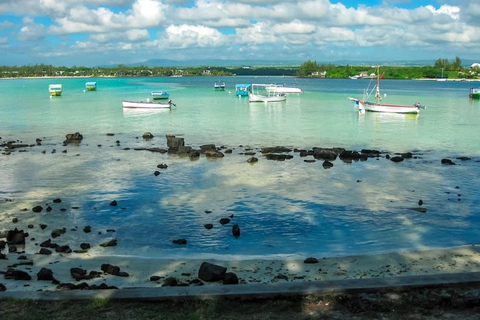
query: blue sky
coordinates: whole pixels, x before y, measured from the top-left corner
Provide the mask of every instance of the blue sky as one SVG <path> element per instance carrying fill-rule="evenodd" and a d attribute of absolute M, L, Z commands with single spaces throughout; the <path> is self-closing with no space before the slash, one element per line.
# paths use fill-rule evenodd
<path fill-rule="evenodd" d="M 434 61 L 439 58 L 480 60 L 480 0 L 306 0 L 201 0 L 195 1 L 169 0 L 0 0 L 0 65 L 48 64 L 69 66 L 80 65 L 91 67 L 99 65 L 142 62 L 151 59 L 170 59 L 174 60 L 205 59 L 234 60 L 238 59 L 315 61 L 328 62 L 345 59 L 360 61 L 425 59 Z"/>

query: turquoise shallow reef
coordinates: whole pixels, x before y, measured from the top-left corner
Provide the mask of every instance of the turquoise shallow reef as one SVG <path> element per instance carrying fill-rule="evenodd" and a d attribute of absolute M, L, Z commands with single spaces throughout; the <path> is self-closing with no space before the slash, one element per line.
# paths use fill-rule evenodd
<path fill-rule="evenodd" d="M 480 102 L 469 100 L 468 93 L 474 83 L 454 82 L 382 80 L 383 103 L 412 104 L 419 102 L 427 107 L 418 115 L 358 114 L 347 97 L 361 97 L 370 80 L 299 79 L 284 77 L 177 78 L 98 78 L 16 79 L 0 81 L 0 141 L 2 153 L 0 160 L 0 231 L 31 224 L 30 234 L 35 235 L 40 224 L 65 228 L 70 231 L 61 237 L 66 241 L 84 238 L 83 226 L 92 226 L 97 243 L 114 236 L 119 243 L 113 254 L 152 257 L 220 255 L 261 256 L 348 255 L 455 246 L 479 242 L 480 172 L 480 141 L 477 136 L 480 120 Z M 268 104 L 256 103 L 235 96 L 235 83 L 293 83 L 303 89 L 305 93 L 288 96 L 286 102 Z M 226 155 L 222 158 L 208 159 L 203 155 L 197 160 L 171 154 L 145 151 L 149 148 L 167 149 L 166 134 L 184 138 L 186 145 L 196 148 L 206 144 L 215 144 Z M 333 167 L 325 169 L 322 160 L 300 153 L 315 147 L 355 150 L 372 149 L 380 151 L 380 156 L 359 161 L 332 160 Z M 166 90 L 176 106 L 172 110 L 155 112 L 122 111 L 122 100 L 147 100 L 151 91 Z M 282 161 L 269 160 L 261 152 L 262 147 L 287 146 L 293 158 Z M 80 144 L 63 145 L 66 134 L 77 132 L 84 136 Z M 48 87 L 52 83 L 63 84 L 63 96 L 49 98 Z M 412 157 L 396 164 L 387 157 L 411 152 Z M 97 81 L 97 91 L 84 91 L 86 81 Z M 214 91 L 214 81 L 225 81 L 226 91 Z M 30 145 L 9 150 L 5 143 L 10 141 Z M 232 224 L 238 224 L 241 230 L 240 238 L 232 237 Z M 151 132 L 154 137 L 148 140 L 141 138 L 144 132 Z M 246 162 L 253 154 L 259 161 L 253 165 Z M 186 246 L 172 243 L 177 239 L 187 239 Z M 43 211 L 37 214 L 30 209 L 42 205 Z M 220 218 L 230 218 L 230 224 L 220 224 Z M 456 165 L 441 164 L 446 157 Z M 160 164 L 168 164 L 166 169 L 156 168 Z M 58 197 L 62 203 L 52 203 Z M 114 199 L 118 206 L 110 205 Z"/>

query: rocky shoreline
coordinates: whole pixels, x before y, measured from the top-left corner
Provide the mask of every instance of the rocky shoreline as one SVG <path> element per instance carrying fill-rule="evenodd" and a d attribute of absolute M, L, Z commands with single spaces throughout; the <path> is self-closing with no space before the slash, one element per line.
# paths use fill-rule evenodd
<path fill-rule="evenodd" d="M 282 281 L 310 281 L 334 279 L 347 279 L 369 277 L 384 277 L 445 272 L 467 272 L 480 271 L 480 257 L 475 246 L 441 250 L 377 255 L 373 258 L 364 256 L 335 258 L 307 257 L 301 260 L 283 261 L 256 260 L 252 261 L 226 261 L 187 259 L 172 260 L 168 259 L 143 259 L 117 256 L 112 248 L 117 247 L 117 238 L 93 238 L 91 242 L 84 239 L 98 235 L 116 235 L 114 226 L 103 231 L 91 226 L 50 226 L 46 224 L 25 224 L 20 215 L 11 219 L 16 228 L 8 229 L 0 228 L 0 272 L 4 280 L 0 280 L 0 290 L 78 290 L 154 286 L 184 286 L 188 285 L 266 283 Z M 144 151 L 174 155 L 195 161 L 202 157 L 209 159 L 220 159 L 235 152 L 246 157 L 245 163 L 253 165 L 259 161 L 287 161 L 299 156 L 306 163 L 321 162 L 325 170 L 332 168 L 337 159 L 345 163 L 362 162 L 370 159 L 387 160 L 396 163 L 421 159 L 422 155 L 414 152 L 392 153 L 370 149 L 352 150 L 316 147 L 305 149 L 280 146 L 253 148 L 242 146 L 231 148 L 209 144 L 201 145 L 197 148 L 186 146 L 183 138 L 166 135 L 166 148 L 155 147 L 135 148 L 126 147 L 121 150 Z M 43 139 L 39 138 L 32 145 L 18 141 L 4 141 L 0 138 L 1 156 L 10 156 L 15 153 L 27 152 L 31 149 L 42 148 Z M 31 208 L 23 208 L 22 212 L 40 213 L 54 211 L 67 211 L 60 198 L 53 198 L 46 202 L 37 204 Z M 49 145 L 52 154 L 63 147 L 62 153 L 67 153 L 70 145 L 80 146 L 85 143 L 83 135 L 77 132 L 66 135 L 61 147 Z M 444 166 L 455 165 L 457 161 L 480 161 L 470 157 L 458 156 L 453 159 L 447 158 L 438 159 L 438 164 Z M 231 236 L 241 239 L 241 226 L 232 223 Z M 66 233 L 82 233 L 77 242 L 64 239 Z M 168 164 L 161 163 L 153 173 L 156 177 L 163 170 L 168 170 Z M 420 212 L 427 212 L 420 198 L 417 206 L 410 209 Z M 145 132 L 141 138 L 148 142 L 154 139 L 153 133 Z M 178 238 L 172 242 L 180 246 L 187 244 L 188 239 Z M 224 217 L 218 222 L 223 225 L 229 225 L 232 217 Z M 119 205 L 115 199 L 106 199 L 112 207 Z M 5 203 L 15 203 L 15 198 L 4 198 Z M 205 229 L 213 228 L 213 224 L 204 224 Z M 118 139 L 115 143 L 119 148 L 122 144 Z M 47 149 L 42 149 L 41 153 L 47 154 Z M 109 132 L 108 137 L 115 136 Z"/>

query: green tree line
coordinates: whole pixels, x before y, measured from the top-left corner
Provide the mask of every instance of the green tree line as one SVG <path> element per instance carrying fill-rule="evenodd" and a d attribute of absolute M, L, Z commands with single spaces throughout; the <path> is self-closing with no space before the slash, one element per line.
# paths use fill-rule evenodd
<path fill-rule="evenodd" d="M 444 77 L 451 78 L 457 78 L 476 79 L 480 73 L 480 70 L 472 70 L 462 67 L 462 63 L 460 58 L 456 57 L 454 61 L 450 63 L 448 59 L 438 59 L 433 66 L 381 66 L 381 72 L 384 73 L 384 78 L 391 79 L 420 79 L 424 78 L 431 79 L 442 77 L 442 72 Z M 298 71 L 297 76 L 302 77 L 315 77 L 338 78 L 346 78 L 356 76 L 363 74 L 369 75 L 377 72 L 376 66 L 358 66 L 352 65 L 338 66 L 331 64 L 317 64 L 317 62 L 309 60 L 301 64 Z"/>
<path fill-rule="evenodd" d="M 346 78 L 364 74 L 369 75 L 376 72 L 376 66 L 350 65 L 319 64 L 315 61 L 308 60 L 299 66 L 285 67 L 271 67 L 267 66 L 257 67 L 187 67 L 183 68 L 173 67 L 159 67 L 119 65 L 114 67 L 98 67 L 90 68 L 82 66 L 75 66 L 69 67 L 40 64 L 20 66 L 0 66 L 0 78 L 41 77 L 59 77 L 63 76 L 72 77 L 78 76 L 89 77 L 165 77 L 178 75 L 187 76 L 209 76 L 258 75 L 312 77 L 339 78 Z M 443 73 L 446 78 L 458 78 L 477 79 L 480 71 L 462 67 L 461 59 L 457 57 L 452 61 L 440 58 L 436 60 L 433 66 L 381 66 L 381 71 L 386 79 L 404 79 L 439 78 Z"/>

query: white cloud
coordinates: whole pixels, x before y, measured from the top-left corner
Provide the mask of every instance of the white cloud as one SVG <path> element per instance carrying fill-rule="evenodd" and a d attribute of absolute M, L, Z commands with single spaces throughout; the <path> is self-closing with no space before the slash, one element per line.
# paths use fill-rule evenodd
<path fill-rule="evenodd" d="M 45 28 L 41 25 L 34 23 L 34 21 L 30 18 L 24 18 L 23 21 L 23 25 L 20 29 L 20 31 L 18 34 L 17 39 L 21 41 L 37 41 L 43 39 L 45 36 Z"/>
<path fill-rule="evenodd" d="M 101 43 L 107 43 L 113 41 L 126 41 L 137 42 L 147 40 L 150 38 L 148 31 L 145 29 L 131 29 L 133 30 L 128 30 L 124 32 L 112 32 L 108 33 L 94 34 L 89 37 L 89 40 L 94 42 Z"/>
<path fill-rule="evenodd" d="M 152 0 L 136 0 L 133 4 L 131 9 L 124 12 L 116 13 L 105 7 L 100 7 L 95 9 L 91 9 L 83 6 L 77 6 L 70 9 L 65 17 L 56 19 L 56 24 L 49 29 L 53 34 L 68 34 L 86 32 L 104 32 L 122 30 L 127 30 L 135 28 L 161 27 L 166 20 L 165 13 L 169 8 L 160 1 Z"/>
<path fill-rule="evenodd" d="M 199 25 L 194 26 L 192 25 L 182 25 L 178 26 L 172 25 L 165 30 L 165 34 L 163 41 L 165 41 L 165 46 L 169 48 L 178 48 L 201 47 L 218 47 L 227 44 L 227 37 L 215 29 Z"/>
<path fill-rule="evenodd" d="M 229 56 L 258 50 L 256 54 L 264 53 L 270 57 L 290 54 L 315 59 L 323 49 L 333 56 L 336 49 L 339 56 L 348 52 L 361 54 L 361 49 L 374 46 L 386 50 L 396 48 L 398 52 L 418 47 L 423 51 L 449 46 L 461 56 L 463 51 L 470 56 L 475 54 L 474 48 L 480 47 L 480 1 L 443 0 L 441 7 L 433 0 L 431 5 L 421 6 L 411 9 L 397 7 L 399 0 L 383 1 L 381 5 L 371 7 L 361 3 L 348 7 L 343 0 L 200 0 L 193 1 L 181 0 L 25 0 L 0 0 L 0 12 L 24 18 L 22 25 L 16 25 L 15 19 L 0 21 L 0 37 L 8 37 L 14 33 L 27 49 L 31 42 L 41 49 L 53 51 L 63 47 L 92 52 L 126 51 L 132 56 L 148 49 L 175 48 L 177 53 L 188 57 L 195 48 L 215 54 L 221 51 Z M 56 41 L 54 46 L 47 41 L 53 37 Z"/>

